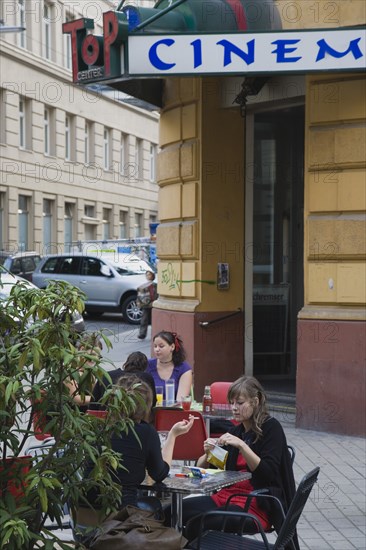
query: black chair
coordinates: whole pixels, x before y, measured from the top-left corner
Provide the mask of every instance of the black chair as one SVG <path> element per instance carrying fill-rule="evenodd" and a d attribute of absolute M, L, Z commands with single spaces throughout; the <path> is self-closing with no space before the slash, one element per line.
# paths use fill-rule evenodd
<path fill-rule="evenodd" d="M 287 445 L 288 450 L 290 455 L 290 458 L 292 466 L 293 466 L 296 454 L 295 448 L 293 446 L 289 445 Z"/>
<path fill-rule="evenodd" d="M 286 547 L 296 548 L 293 542 L 297 523 L 304 508 L 313 487 L 317 480 L 320 468 L 316 467 L 302 478 L 288 511 L 285 515 L 281 503 L 277 498 L 270 495 L 257 495 L 257 498 L 270 498 L 276 501 L 282 510 L 283 522 L 276 540 L 273 544 L 269 542 L 265 533 L 259 521 L 256 516 L 244 512 L 214 511 L 207 512 L 202 516 L 201 520 L 199 536 L 189 544 L 188 548 L 196 550 L 212 550 L 212 548 L 225 548 L 225 550 L 282 550 Z M 262 540 L 257 540 L 252 537 L 243 535 L 243 527 L 248 518 L 255 523 Z M 216 515 L 218 519 L 222 519 L 221 526 L 221 530 L 205 530 L 205 520 Z M 227 520 L 237 517 L 240 521 L 239 529 L 235 534 L 230 532 L 225 532 L 225 527 Z"/>

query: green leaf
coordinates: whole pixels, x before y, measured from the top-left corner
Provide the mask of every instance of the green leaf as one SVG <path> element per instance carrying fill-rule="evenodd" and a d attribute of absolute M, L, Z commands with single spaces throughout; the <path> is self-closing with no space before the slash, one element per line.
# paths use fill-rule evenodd
<path fill-rule="evenodd" d="M 12 397 L 13 389 L 13 383 L 11 382 L 9 382 L 6 387 L 5 394 L 5 404 L 8 405 L 11 395 Z"/>
<path fill-rule="evenodd" d="M 47 493 L 45 489 L 41 484 L 38 488 L 38 493 L 39 495 L 42 512 L 46 513 L 47 511 L 48 502 Z"/>

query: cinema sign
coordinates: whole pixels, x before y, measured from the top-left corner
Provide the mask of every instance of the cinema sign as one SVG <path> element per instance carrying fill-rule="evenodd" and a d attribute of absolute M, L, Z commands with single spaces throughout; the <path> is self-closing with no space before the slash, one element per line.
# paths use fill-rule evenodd
<path fill-rule="evenodd" d="M 63 32 L 71 35 L 73 66 L 73 79 L 75 83 L 87 83 L 103 81 L 111 81 L 121 78 L 142 76 L 215 75 L 237 75 L 283 73 L 303 73 L 335 71 L 365 71 L 366 29 L 361 27 L 302 31 L 237 32 L 223 33 L 166 33 L 162 34 L 142 32 L 130 30 L 124 13 L 110 11 L 103 14 L 103 37 L 90 33 L 94 26 L 93 20 L 84 18 L 63 24 Z"/>

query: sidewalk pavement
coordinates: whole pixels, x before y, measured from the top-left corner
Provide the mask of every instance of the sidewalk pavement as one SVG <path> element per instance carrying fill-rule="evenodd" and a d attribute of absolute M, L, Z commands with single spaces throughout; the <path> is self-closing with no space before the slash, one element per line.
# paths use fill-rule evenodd
<path fill-rule="evenodd" d="M 366 501 L 365 478 L 366 439 L 295 428 L 295 414 L 271 411 L 273 415 L 280 421 L 284 428 L 288 443 L 294 447 L 296 451 L 294 470 L 296 483 L 315 466 L 320 466 L 320 474 L 298 523 L 298 532 L 301 550 L 366 550 L 366 524 L 365 505 Z M 129 346 L 127 338 L 124 350 L 126 357 L 132 351 L 140 350 L 150 357 L 150 326 L 147 338 L 139 343 L 137 348 L 135 339 Z M 274 540 L 274 535 L 269 535 L 270 542 Z M 71 532 L 63 532 L 66 538 Z"/>
<path fill-rule="evenodd" d="M 274 414 L 284 427 L 288 443 L 295 447 L 296 453 L 294 468 L 295 479 L 297 484 L 306 473 L 316 466 L 321 466 L 318 481 L 314 487 L 298 524 L 298 532 L 301 550 L 347 550 L 351 549 L 366 550 L 366 530 L 365 507 L 366 498 L 365 485 L 365 474 L 366 440 L 361 438 L 300 429 L 295 428 L 295 416 L 279 412 Z"/>

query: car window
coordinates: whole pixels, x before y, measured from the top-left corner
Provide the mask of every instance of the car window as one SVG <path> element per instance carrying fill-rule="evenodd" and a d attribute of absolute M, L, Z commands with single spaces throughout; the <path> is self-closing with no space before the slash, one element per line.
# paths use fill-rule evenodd
<path fill-rule="evenodd" d="M 41 270 L 44 273 L 57 273 L 56 267 L 58 262 L 58 258 L 56 257 L 52 257 L 54 258 L 50 258 L 46 261 Z"/>
<path fill-rule="evenodd" d="M 83 258 L 82 263 L 82 269 L 81 271 L 82 275 L 95 276 L 103 276 L 101 272 L 101 262 L 96 258 Z"/>
<path fill-rule="evenodd" d="M 60 259 L 59 267 L 57 272 L 61 274 L 68 274 L 75 275 L 79 273 L 79 258 L 75 257 L 68 257 Z"/>
<path fill-rule="evenodd" d="M 21 271 L 21 259 L 19 258 L 17 258 L 13 260 L 11 270 L 14 273 L 20 273 Z"/>
<path fill-rule="evenodd" d="M 24 272 L 30 272 L 34 271 L 35 267 L 34 257 L 24 257 L 22 261 L 22 265 L 23 269 L 21 270 Z"/>

